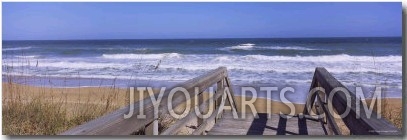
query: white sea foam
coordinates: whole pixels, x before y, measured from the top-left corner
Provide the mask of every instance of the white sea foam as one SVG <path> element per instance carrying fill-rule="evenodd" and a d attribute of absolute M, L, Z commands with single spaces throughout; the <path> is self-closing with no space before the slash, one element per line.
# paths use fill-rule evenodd
<path fill-rule="evenodd" d="M 270 73 L 313 73 L 316 67 L 326 67 L 331 73 L 382 73 L 397 74 L 401 73 L 401 66 L 397 64 L 402 62 L 401 56 L 383 56 L 372 58 L 368 56 L 358 56 L 338 55 L 316 56 L 275 56 L 253 55 L 242 56 L 236 55 L 185 55 L 184 59 L 178 60 L 168 61 L 161 64 L 160 68 L 174 71 L 178 70 L 185 71 L 206 71 L 221 66 L 226 66 L 229 70 L 240 71 L 243 73 L 250 72 L 255 72 L 267 74 Z"/>
<path fill-rule="evenodd" d="M 240 44 L 236 46 L 235 46 L 220 48 L 220 50 L 224 50 L 228 51 L 235 50 L 248 50 L 246 51 L 255 50 L 323 50 L 321 49 L 316 49 L 304 47 L 298 46 L 255 46 L 255 44 L 248 43 L 246 44 Z"/>
<path fill-rule="evenodd" d="M 252 50 L 255 46 L 255 44 L 247 43 L 245 44 L 240 44 L 236 46 L 226 47 L 222 49 L 226 50 Z"/>
<path fill-rule="evenodd" d="M 339 55 L 332 55 L 312 56 L 276 56 L 256 55 L 250 55 L 242 56 L 246 59 L 255 60 L 260 60 L 281 61 L 297 61 L 316 62 L 351 62 L 358 61 L 356 62 L 362 61 L 375 63 L 373 62 L 401 62 L 403 57 L 399 56 L 352 56 L 345 54 L 341 54 Z"/>
<path fill-rule="evenodd" d="M 339 55 L 307 56 L 279 56 L 249 55 L 244 56 L 236 55 L 184 55 L 176 53 L 167 53 L 165 54 L 111 54 L 113 55 L 104 54 L 103 57 L 94 60 L 84 59 L 74 59 L 56 60 L 40 59 L 38 67 L 72 68 L 86 68 L 90 69 L 95 68 L 115 68 L 119 69 L 124 68 L 131 68 L 132 65 L 137 64 L 143 66 L 157 65 L 158 60 L 164 60 L 160 66 L 160 68 L 169 69 L 180 69 L 196 71 L 199 70 L 207 70 L 215 68 L 219 66 L 225 66 L 233 70 L 255 71 L 284 73 L 297 72 L 313 72 L 314 68 L 318 66 L 322 66 L 331 69 L 330 72 L 342 73 L 351 72 L 378 72 L 401 73 L 402 56 L 378 56 L 374 57 L 370 56 L 350 56 L 345 54 Z M 17 59 L 2 59 L 6 62 L 2 65 L 11 66 L 28 66 L 28 63 L 19 63 Z M 31 64 L 37 63 L 36 60 L 29 60 Z M 38 56 L 25 56 L 31 58 L 35 58 Z M 132 61 L 128 61 L 128 59 L 132 59 Z M 301 70 L 297 68 L 301 66 Z M 400 67 L 400 71 L 396 70 Z"/>
<path fill-rule="evenodd" d="M 45 73 L 49 76 L 59 76 L 64 77 L 64 74 L 74 74 L 79 72 L 82 77 L 113 78 L 125 79 L 132 78 L 131 74 L 136 73 L 136 79 L 155 80 L 184 81 L 205 73 L 220 66 L 224 66 L 228 68 L 229 74 L 234 84 L 245 84 L 249 83 L 254 84 L 261 83 L 309 85 L 309 81 L 312 77 L 316 67 L 324 67 L 337 78 L 342 82 L 362 84 L 372 84 L 372 81 L 385 81 L 392 85 L 399 86 L 401 81 L 402 69 L 402 56 L 351 56 L 346 54 L 336 55 L 306 56 L 277 56 L 255 55 L 234 55 L 212 54 L 189 54 L 168 53 L 164 54 L 106 54 L 102 57 L 86 58 L 73 58 L 59 59 L 55 58 L 39 59 L 38 67 L 36 64 L 36 59 L 22 62 L 15 58 L 3 58 L 3 66 L 29 66 L 33 67 L 20 72 L 36 75 L 40 75 Z M 159 61 L 166 56 L 171 59 L 163 59 L 156 70 L 155 67 Z M 16 76 L 20 74 L 17 70 Z"/>
<path fill-rule="evenodd" d="M 132 51 L 132 50 L 139 51 L 146 51 L 151 49 L 147 48 L 136 48 L 126 47 L 118 46 L 116 47 L 102 48 L 97 48 L 97 50 L 117 50 Z"/>
<path fill-rule="evenodd" d="M 350 85 L 354 84 L 367 86 L 386 81 L 386 85 L 390 85 L 396 87 L 400 87 L 402 71 L 402 56 L 377 56 L 373 58 L 372 56 L 352 56 L 344 54 L 338 55 L 306 56 L 276 56 L 254 55 L 193 54 L 188 54 L 169 53 L 165 54 L 118 54 L 110 55 L 106 54 L 102 57 L 86 58 L 73 58 L 59 59 L 55 58 L 39 59 L 38 67 L 35 65 L 37 59 L 21 62 L 16 58 L 4 58 L 2 66 L 14 66 L 13 72 L 3 71 L 3 74 L 66 77 L 69 75 L 73 77 L 80 75 L 81 78 L 134 79 L 145 80 L 184 81 L 205 73 L 218 67 L 223 66 L 227 67 L 230 76 L 233 84 L 241 85 L 248 84 L 254 85 L 267 83 L 272 86 L 293 85 L 297 85 L 304 86 L 304 89 L 309 88 L 309 83 L 312 78 L 315 67 L 324 67 L 338 79 L 345 84 Z M 17 66 L 32 66 L 28 69 L 18 71 Z M 159 61 L 166 56 L 171 59 L 163 59 L 156 70 L 155 67 Z"/>
<path fill-rule="evenodd" d="M 303 47 L 297 46 L 268 46 L 264 47 L 258 46 L 259 47 L 255 47 L 261 49 L 278 50 L 322 50 L 320 49 L 315 49 Z"/>
<path fill-rule="evenodd" d="M 103 54 L 102 57 L 109 59 L 149 59 L 160 60 L 168 58 L 180 58 L 182 57 L 181 54 L 175 53 L 163 53 L 161 54 Z"/>
<path fill-rule="evenodd" d="M 256 45 L 251 43 L 247 43 L 245 44 L 241 44 L 239 45 L 246 46 L 252 46 Z"/>
<path fill-rule="evenodd" d="M 29 46 L 27 47 L 21 47 L 9 48 L 5 48 L 1 49 L 4 51 L 8 51 L 19 50 L 23 50 L 30 49 L 33 47 Z"/>
<path fill-rule="evenodd" d="M 15 62 L 11 63 L 13 62 L 4 63 L 3 66 L 11 66 L 15 67 L 22 66 L 30 66 L 52 68 L 60 68 L 67 69 L 65 68 L 72 69 L 92 69 L 111 68 L 127 68 L 131 67 L 131 64 L 123 64 L 111 62 L 109 63 L 98 63 L 94 62 L 74 61 L 60 61 L 56 62 L 54 61 L 50 61 L 42 60 L 38 61 L 38 66 L 36 60 L 31 60 L 26 61 L 22 62 L 24 63 Z"/>
<path fill-rule="evenodd" d="M 233 61 L 233 58 L 229 56 L 220 56 L 216 57 L 211 61 L 216 62 L 229 62 Z"/>
<path fill-rule="evenodd" d="M 37 55 L 26 55 L 28 56 L 18 55 L 20 56 L 16 56 L 14 57 L 21 58 L 38 58 L 41 56 Z"/>
<path fill-rule="evenodd" d="M 346 86 L 361 85 L 368 87 L 376 85 L 387 85 L 395 89 L 394 95 L 401 96 L 402 66 L 402 57 L 391 49 L 392 45 L 383 44 L 383 51 L 373 45 L 372 50 L 364 50 L 370 49 L 368 44 L 353 48 L 349 46 L 333 45 L 334 48 L 327 48 L 319 44 L 302 44 L 294 43 L 274 44 L 246 41 L 241 44 L 234 44 L 219 48 L 219 44 L 210 42 L 214 46 L 190 43 L 177 45 L 157 44 L 157 46 L 149 44 L 113 45 L 97 44 L 91 47 L 82 48 L 73 45 L 72 49 L 75 55 L 66 52 L 71 52 L 70 48 L 56 45 L 54 50 L 48 46 L 36 46 L 6 46 L 3 50 L 3 54 L 11 53 L 2 57 L 3 74 L 49 77 L 66 77 L 95 78 L 120 79 L 163 81 L 184 81 L 206 73 L 211 70 L 221 66 L 226 67 L 233 85 L 242 85 L 301 86 L 303 90 L 291 95 L 301 100 L 308 90 L 316 67 L 324 67 Z M 12 53 L 15 50 L 28 50 L 26 49 L 39 50 L 34 52 L 27 52 L 25 56 L 18 56 L 22 53 Z M 370 55 L 369 51 L 378 51 L 378 56 L 356 56 L 365 54 Z M 346 53 L 352 51 L 348 54 L 336 54 L 338 52 Z M 395 56 L 382 56 L 385 54 L 392 54 Z M 219 49 L 224 51 L 216 51 L 212 49 Z M 299 54 L 294 57 L 290 54 Z M 333 53 L 337 55 L 329 55 Z"/>

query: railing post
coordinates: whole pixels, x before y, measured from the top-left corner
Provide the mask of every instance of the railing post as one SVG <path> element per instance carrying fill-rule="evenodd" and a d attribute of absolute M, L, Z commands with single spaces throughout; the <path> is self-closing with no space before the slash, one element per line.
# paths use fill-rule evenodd
<path fill-rule="evenodd" d="M 327 119 L 326 115 L 327 115 L 326 113 L 328 112 L 326 112 L 321 108 L 324 107 L 327 102 L 326 101 L 326 93 L 324 93 L 319 91 L 315 94 L 318 94 L 319 97 L 315 99 L 320 100 L 317 102 L 319 106 L 320 112 L 323 112 L 324 114 L 323 119 L 322 117 L 324 124 L 327 124 Z M 321 87 L 320 83 L 316 82 L 316 86 L 314 87 Z M 330 113 L 329 111 L 328 113 Z"/>
<path fill-rule="evenodd" d="M 158 110 L 154 110 L 154 117 L 153 115 L 154 119 L 153 122 L 151 124 L 147 125 L 146 130 L 146 132 L 144 132 L 148 135 L 159 135 L 159 129 L 158 131 L 159 123 Z"/>
<path fill-rule="evenodd" d="M 155 119 L 152 123 L 146 126 L 145 130 L 145 134 L 148 135 L 158 135 L 159 133 L 158 129 L 159 125 L 159 123 L 158 119 Z"/>
<path fill-rule="evenodd" d="M 211 95 L 206 94 L 202 94 L 202 96 L 200 99 L 199 96 L 196 96 L 196 98 L 195 102 L 198 102 L 195 104 L 199 106 L 204 103 L 205 97 L 203 96 L 208 95 L 208 98 L 206 99 L 210 100 L 209 96 Z M 200 117 L 197 116 L 197 126 L 201 125 L 203 123 L 204 119 Z M 205 114 L 209 111 L 206 110 L 209 110 L 209 106 L 211 105 L 208 105 L 205 109 L 201 110 L 194 110 L 197 111 L 201 111 L 201 114 Z"/>
<path fill-rule="evenodd" d="M 131 104 L 126 107 L 113 111 L 113 112 L 90 121 L 86 123 L 73 128 L 59 134 L 62 135 L 125 135 L 132 134 L 136 131 L 143 129 L 152 132 L 149 134 L 156 134 L 160 133 L 158 130 L 158 119 L 154 116 L 155 112 L 153 111 L 154 106 L 151 99 L 145 98 L 145 99 Z M 226 67 L 220 67 L 205 74 L 186 81 L 172 87 L 182 87 L 186 89 L 190 97 L 193 98 L 196 96 L 194 89 L 195 87 L 199 87 L 198 93 L 203 92 L 209 87 L 217 83 L 221 84 L 222 82 L 218 83 L 226 77 L 227 73 Z M 165 90 L 162 100 L 159 104 L 158 103 L 159 107 L 158 111 L 161 115 L 169 113 L 166 105 L 170 102 L 172 102 L 175 107 L 180 105 L 188 100 L 180 96 L 182 95 L 175 95 L 174 99 L 173 101 L 169 101 L 168 98 L 170 90 Z M 138 117 L 134 116 L 127 119 L 123 119 L 123 115 L 127 113 L 131 107 L 129 106 L 135 107 L 131 110 L 138 110 L 144 108 L 145 119 L 138 119 Z M 212 121 L 216 116 L 211 117 Z M 205 127 L 208 124 L 204 123 Z M 222 85 L 218 87 L 224 87 Z M 158 97 L 158 94 L 154 95 Z"/>
<path fill-rule="evenodd" d="M 317 80 L 315 76 L 317 72 L 317 70 L 315 70 L 314 74 L 310 87 L 309 91 L 308 91 L 308 96 L 310 97 L 307 97 L 307 100 L 304 107 L 303 114 L 306 115 L 310 115 L 308 111 L 308 107 L 309 105 L 311 110 L 312 108 L 312 107 L 316 98 L 316 94 L 312 93 L 309 93 L 312 89 L 316 87 L 318 81 Z M 311 95 L 309 95 L 309 94 L 313 94 Z"/>
<path fill-rule="evenodd" d="M 350 130 L 351 134 L 364 135 L 368 134 L 381 135 L 400 135 L 401 131 L 396 127 L 385 119 L 377 117 L 377 113 L 373 110 L 370 116 L 363 114 L 366 112 L 365 108 L 357 108 L 356 104 L 357 100 L 356 95 L 350 91 L 331 74 L 323 67 L 317 67 L 315 71 L 313 81 L 317 81 L 319 87 L 322 87 L 325 91 L 327 97 L 332 96 L 329 94 L 335 94 L 332 99 L 330 97 L 327 102 L 331 104 L 333 108 L 326 107 L 325 104 L 323 108 L 325 113 L 325 117 L 330 117 L 326 119 L 334 130 L 339 130 L 337 126 L 334 118 L 332 114 L 334 110 L 340 114 L 349 110 L 349 114 L 342 119 L 345 124 Z M 338 91 L 330 93 L 339 87 L 345 89 L 345 91 Z M 357 110 L 359 110 L 360 114 L 360 118 L 356 118 Z M 340 131 L 335 131 L 333 132 L 340 135 Z M 307 102 L 308 105 L 312 105 L 312 103 Z M 323 99 L 318 99 L 321 101 Z M 323 102 L 319 104 L 324 104 Z"/>
<path fill-rule="evenodd" d="M 153 135 L 158 135 L 159 133 L 159 129 L 158 131 L 159 125 L 159 123 L 158 118 L 155 118 L 154 122 L 153 120 Z"/>
<path fill-rule="evenodd" d="M 230 82 L 230 79 L 228 77 L 227 75 L 225 78 L 225 87 L 226 85 L 229 89 L 230 94 L 232 101 L 229 102 L 232 102 L 233 106 L 232 104 L 231 106 L 235 107 L 231 109 L 233 110 L 233 109 L 237 112 L 238 109 L 237 108 L 236 103 L 234 99 L 235 95 L 234 97 L 234 92 L 232 86 Z"/>
<path fill-rule="evenodd" d="M 220 90 L 224 89 L 224 78 L 221 78 L 223 79 L 217 82 L 217 87 L 216 94 L 221 94 L 222 96 L 222 97 L 217 99 L 215 102 L 215 111 L 219 106 L 220 108 L 221 103 L 224 98 L 223 93 L 223 92 L 225 92 Z M 222 117 L 222 113 L 218 114 L 215 118 L 215 123 L 216 123 L 218 119 Z M 216 113 L 218 112 L 213 112 Z"/>

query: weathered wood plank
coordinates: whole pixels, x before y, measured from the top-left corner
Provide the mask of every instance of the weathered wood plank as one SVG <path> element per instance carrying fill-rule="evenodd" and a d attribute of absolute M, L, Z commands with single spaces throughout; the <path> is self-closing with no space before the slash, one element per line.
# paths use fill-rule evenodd
<path fill-rule="evenodd" d="M 255 119 L 251 113 L 247 113 L 247 119 L 233 119 L 231 112 L 225 112 L 223 118 L 217 123 L 215 125 L 208 133 L 208 135 L 214 135 L 218 134 L 227 135 L 304 135 L 308 134 L 311 135 L 326 135 L 322 128 L 322 126 L 319 121 L 310 120 L 305 118 L 301 119 L 298 117 L 293 117 L 286 119 L 277 114 L 272 114 L 271 118 L 267 118 L 268 114 L 258 114 L 259 118 Z"/>
<path fill-rule="evenodd" d="M 336 123 L 334 118 L 330 111 L 328 110 L 328 106 L 324 103 L 322 101 L 319 95 L 317 95 L 317 98 L 321 108 L 322 108 L 325 113 L 325 117 L 327 118 L 327 121 L 331 127 L 333 132 L 334 132 L 335 135 L 342 135 L 342 134 L 339 128 Z"/>
<path fill-rule="evenodd" d="M 184 127 L 184 125 L 193 119 L 198 117 L 195 112 L 198 110 L 193 109 L 188 115 L 183 118 L 179 120 L 168 128 L 163 132 L 159 135 L 172 135 L 177 133 L 177 131 L 183 127 Z M 199 106 L 199 110 L 201 111 L 208 108 L 211 99 L 212 100 L 216 100 L 222 96 L 224 94 L 219 93 L 215 93 L 214 95 Z M 213 112 L 211 113 L 215 113 L 217 112 Z"/>
<path fill-rule="evenodd" d="M 228 101 L 229 99 L 231 103 L 232 101 L 232 109 L 235 109 L 236 112 L 238 112 L 237 108 L 235 107 L 237 107 L 235 102 L 234 99 L 235 96 L 234 93 L 231 83 L 229 77 L 227 77 L 225 78 L 226 82 L 228 88 L 229 86 L 229 90 L 230 92 L 231 98 L 228 98 Z"/>
<path fill-rule="evenodd" d="M 211 122 L 215 121 L 216 118 L 218 114 L 217 112 L 219 112 L 220 108 L 216 108 L 215 111 L 209 118 L 205 119 L 203 123 L 199 125 L 197 129 L 191 134 L 194 135 L 200 135 L 204 132 L 207 127 L 207 125 Z"/>
<path fill-rule="evenodd" d="M 369 119 L 365 114 L 365 110 L 362 106 L 360 109 L 360 119 L 356 119 L 356 98 L 355 94 L 350 91 L 344 86 L 336 79 L 323 67 L 317 67 L 314 75 L 319 84 L 324 88 L 327 95 L 329 98 L 329 94 L 335 87 L 344 87 L 350 94 L 351 106 L 347 106 L 347 99 L 345 93 L 339 90 L 333 97 L 332 103 L 337 112 L 340 114 L 344 113 L 346 110 L 346 108 L 350 108 L 350 111 L 348 115 L 342 119 L 347 126 L 350 130 L 352 134 L 363 135 L 369 134 L 370 135 L 374 134 L 383 135 L 401 135 L 401 131 L 393 125 L 383 118 L 377 118 L 377 114 L 374 110 Z"/>
<path fill-rule="evenodd" d="M 78 126 L 60 134 L 63 135 L 128 135 L 144 127 L 150 123 L 154 120 L 154 107 L 150 99 L 148 98 L 143 100 L 144 115 L 146 115 L 146 119 L 139 119 L 136 117 L 139 113 L 140 106 L 138 102 L 113 112 L 107 115 L 103 116 L 84 124 Z M 192 98 L 196 95 L 195 92 L 195 88 L 199 88 L 199 94 L 212 85 L 223 79 L 227 76 L 227 71 L 225 67 L 220 67 L 216 69 L 211 71 L 206 74 L 197 77 L 184 82 L 173 87 L 181 87 L 185 88 L 188 92 L 190 97 Z M 174 94 L 174 101 L 168 101 L 168 96 L 171 90 L 167 90 L 164 94 L 163 98 L 159 105 L 159 114 L 164 114 L 168 113 L 167 104 L 168 102 L 172 102 L 173 106 L 177 106 L 186 101 L 186 98 L 182 98 L 183 94 Z M 134 111 L 132 117 L 124 119 L 123 115 L 128 113 L 130 106 L 134 106 Z M 157 98 L 159 94 L 155 94 L 155 98 Z"/>
<path fill-rule="evenodd" d="M 305 104 L 303 114 L 308 115 L 309 115 L 309 109 L 310 111 L 312 107 L 316 98 L 316 97 L 315 93 L 308 93 L 307 100 Z M 317 81 L 316 76 L 317 70 L 315 70 L 313 78 L 311 84 L 309 91 L 311 91 L 315 86 L 316 88 Z"/>

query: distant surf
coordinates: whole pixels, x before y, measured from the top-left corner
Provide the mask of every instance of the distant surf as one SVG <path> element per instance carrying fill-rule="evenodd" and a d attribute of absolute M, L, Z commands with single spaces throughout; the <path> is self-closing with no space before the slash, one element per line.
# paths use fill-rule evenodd
<path fill-rule="evenodd" d="M 236 46 L 226 47 L 222 49 L 229 50 L 238 50 L 236 49 L 243 50 L 252 50 L 255 46 L 255 44 L 248 43 L 244 44 L 240 44 Z"/>
<path fill-rule="evenodd" d="M 244 44 L 240 44 L 236 46 L 226 47 L 218 49 L 221 50 L 227 51 L 240 50 L 244 50 L 248 51 L 253 50 L 301 50 L 305 51 L 316 50 L 322 50 L 320 49 L 315 49 L 309 48 L 298 46 L 256 46 L 256 44 L 248 43 Z"/>
<path fill-rule="evenodd" d="M 112 59 L 142 59 L 140 60 L 147 59 L 153 59 L 158 60 L 163 59 L 180 58 L 181 56 L 181 54 L 175 53 L 163 53 L 161 54 L 105 54 L 101 55 L 105 58 Z"/>
<path fill-rule="evenodd" d="M 261 85 L 286 86 L 294 86 L 302 92 L 307 92 L 316 67 L 324 67 L 346 86 L 352 87 L 356 85 L 362 85 L 366 87 L 372 87 L 376 85 L 381 85 L 392 88 L 386 96 L 391 97 L 401 97 L 402 58 L 401 53 L 401 38 L 346 38 L 316 39 L 222 39 L 170 40 L 141 40 L 95 41 L 33 42 L 25 41 L 3 42 L 3 75 L 17 75 L 62 78 L 97 78 L 125 80 L 170 81 L 184 81 L 196 77 L 220 66 L 227 66 L 231 82 L 237 86 L 257 86 Z M 81 86 L 90 86 L 83 82 Z M 128 83 L 117 83 L 124 86 Z M 295 98 L 302 95 L 297 94 Z"/>
<path fill-rule="evenodd" d="M 6 51 L 10 51 L 23 50 L 31 49 L 33 47 L 29 46 L 27 47 L 6 47 L 1 50 Z"/>

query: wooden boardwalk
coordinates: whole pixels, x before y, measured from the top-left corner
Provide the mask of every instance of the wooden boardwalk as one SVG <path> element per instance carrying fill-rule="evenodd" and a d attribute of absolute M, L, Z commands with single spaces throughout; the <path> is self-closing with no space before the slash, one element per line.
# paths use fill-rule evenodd
<path fill-rule="evenodd" d="M 370 117 L 366 115 L 367 110 L 363 107 L 359 108 L 356 107 L 361 101 L 356 98 L 355 94 L 350 91 L 337 80 L 324 68 L 316 68 L 310 87 L 307 99 L 303 113 L 299 115 L 287 118 L 277 114 L 271 114 L 270 119 L 267 114 L 257 114 L 256 118 L 251 114 L 247 114 L 243 120 L 241 115 L 233 119 L 232 113 L 242 114 L 236 108 L 236 103 L 226 67 L 220 67 L 203 75 L 194 78 L 173 87 L 181 87 L 186 90 L 185 97 L 188 95 L 189 99 L 200 99 L 199 104 L 195 106 L 189 111 L 185 117 L 178 119 L 167 128 L 163 129 L 159 127 L 161 118 L 158 114 L 154 116 L 155 112 L 162 115 L 170 113 L 167 104 L 172 104 L 173 107 L 178 106 L 186 102 L 188 98 L 184 98 L 184 93 L 173 94 L 172 100 L 169 99 L 170 91 L 166 90 L 162 96 L 162 100 L 158 103 L 154 104 L 150 98 L 145 99 L 83 124 L 61 133 L 61 135 L 128 135 L 135 134 L 158 135 L 175 135 L 191 121 L 196 120 L 197 125 L 191 135 L 342 135 L 335 118 L 333 112 L 337 112 L 341 114 L 349 110 L 349 114 L 341 119 L 349 130 L 351 135 L 402 135 L 401 131 L 384 118 L 377 117 L 377 114 L 373 109 Z M 217 87 L 210 99 L 204 101 L 202 93 L 210 87 Z M 200 118 L 196 115 L 197 107 L 199 111 L 213 109 L 213 113 L 205 118 Z M 137 118 L 140 109 L 146 117 L 142 119 Z M 160 94 L 155 94 L 153 98 L 157 99 Z M 320 118 L 311 117 L 310 115 L 318 115 Z M 126 118 L 127 114 L 133 117 Z M 154 109 L 157 104 L 158 110 Z M 332 107 L 327 106 L 331 103 Z M 337 88 L 342 89 L 336 91 Z"/>
<path fill-rule="evenodd" d="M 327 133 L 325 129 L 319 121 L 303 117 L 293 116 L 289 118 L 284 117 L 277 114 L 272 114 L 270 118 L 268 118 L 268 114 L 262 113 L 257 114 L 258 118 L 254 118 L 253 113 L 246 113 L 246 119 L 239 118 L 235 119 L 231 112 L 225 112 L 220 120 L 218 120 L 212 129 L 210 129 L 207 135 L 326 135 Z"/>

